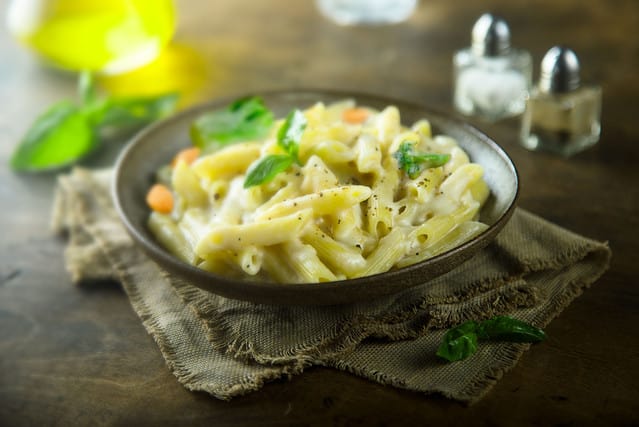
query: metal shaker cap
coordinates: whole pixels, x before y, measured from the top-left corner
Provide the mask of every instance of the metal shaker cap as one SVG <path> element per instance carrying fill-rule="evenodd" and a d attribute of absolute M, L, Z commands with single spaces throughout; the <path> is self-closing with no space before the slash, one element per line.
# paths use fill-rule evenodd
<path fill-rule="evenodd" d="M 510 49 L 510 31 L 506 22 L 501 18 L 488 13 L 484 13 L 475 23 L 472 30 L 472 50 L 475 55 L 480 56 L 498 56 L 506 54 Z"/>
<path fill-rule="evenodd" d="M 578 59 L 575 53 L 570 49 L 559 46 L 555 46 L 550 49 L 543 58 L 541 65 L 541 73 L 539 83 L 539 90 L 546 93 L 554 93 L 569 92 L 578 88 L 580 84 L 580 67 Z"/>

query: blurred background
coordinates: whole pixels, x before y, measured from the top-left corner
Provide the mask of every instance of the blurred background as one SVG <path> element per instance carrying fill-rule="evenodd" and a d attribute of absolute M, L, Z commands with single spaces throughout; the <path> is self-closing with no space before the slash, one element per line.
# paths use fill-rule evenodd
<path fill-rule="evenodd" d="M 604 92 L 626 97 L 618 77 L 636 68 L 638 55 L 614 49 L 629 36 L 625 28 L 608 26 L 617 14 L 637 14 L 633 2 L 616 2 L 614 9 L 602 1 L 589 3 L 589 14 L 600 20 L 605 29 L 591 38 L 592 24 L 584 25 L 580 18 L 583 3 L 573 0 L 563 0 L 554 5 L 552 14 L 543 15 L 545 0 L 522 0 L 500 3 L 497 11 L 491 1 L 476 2 L 462 8 L 450 7 L 446 0 L 421 0 L 403 22 L 392 25 L 341 26 L 320 12 L 322 2 L 281 0 L 205 3 L 195 0 L 78 1 L 74 0 L 1 0 L 0 6 L 5 16 L 4 34 L 0 39 L 2 97 L 11 101 L 18 120 L 32 117 L 31 104 L 12 91 L 28 81 L 44 106 L 63 97 L 76 82 L 69 74 L 44 67 L 34 52 L 66 68 L 101 70 L 99 86 L 113 94 L 152 94 L 175 90 L 182 92 L 182 106 L 220 95 L 244 93 L 274 88 L 317 87 L 373 92 L 420 102 L 443 110 L 451 107 L 453 52 L 469 45 L 472 25 L 483 12 L 492 11 L 504 17 L 510 26 L 513 46 L 529 49 L 533 55 L 536 80 L 540 61 L 547 48 L 556 44 L 566 44 L 574 49 L 582 62 L 582 80 L 604 83 Z M 116 26 L 108 38 L 118 55 L 105 53 L 100 39 L 108 26 Z M 75 13 L 95 13 L 93 21 L 71 23 L 60 17 Z M 615 63 L 615 74 L 606 75 L 600 59 Z M 529 20 L 526 10 L 533 10 L 544 19 Z M 48 17 L 37 12 L 47 8 Z M 558 39 L 557 27 L 564 29 Z M 13 132 L 19 132 L 19 126 L 12 126 Z M 4 113 L 0 120 L 8 120 Z"/>
<path fill-rule="evenodd" d="M 0 425 L 10 416 L 23 420 L 47 420 L 43 424 L 133 425 L 210 423 L 211 417 L 246 425 L 302 420 L 298 424 L 393 425 L 402 420 L 476 424 L 483 415 L 490 425 L 603 425 L 637 418 L 636 340 L 628 339 L 628 323 L 637 319 L 636 264 L 639 199 L 636 184 L 639 48 L 639 2 L 635 0 L 484 0 L 478 1 L 420 0 L 403 21 L 386 25 L 341 25 L 312 0 L 103 0 L 51 1 L 56 7 L 44 16 L 38 13 L 44 0 L 0 0 L 0 160 L 0 224 L 4 225 L 0 246 L 0 397 Z M 453 54 L 470 45 L 472 24 L 486 11 L 500 15 L 509 23 L 513 46 L 531 51 L 534 81 L 538 80 L 540 60 L 552 45 L 569 45 L 580 57 L 582 81 L 603 86 L 602 141 L 572 159 L 526 150 L 518 144 L 520 117 L 489 123 L 470 116 L 469 120 L 500 144 L 515 162 L 521 179 L 519 205 L 555 223 L 598 240 L 609 241 L 614 254 L 610 272 L 549 326 L 552 339 L 542 351 L 528 353 L 517 368 L 505 375 L 489 397 L 469 409 L 447 401 L 372 385 L 353 376 L 317 368 L 291 382 L 273 384 L 268 390 L 228 403 L 185 391 L 171 375 L 118 286 L 79 289 L 72 287 L 63 260 L 64 240 L 52 237 L 49 220 L 56 176 L 12 173 L 6 162 L 36 117 L 57 101 L 76 98 L 77 70 L 94 68 L 99 90 L 120 96 L 152 95 L 180 91 L 180 109 L 216 97 L 254 93 L 270 89 L 311 87 L 375 93 L 418 103 L 453 114 Z M 80 164 L 87 167 L 110 166 L 127 139 L 113 140 Z M 58 20 L 71 11 L 100 10 L 106 3 L 112 10 L 85 24 Z M 123 58 L 101 49 L 100 31 L 113 25 L 117 29 L 107 41 Z M 75 42 L 84 47 L 78 57 Z"/>
<path fill-rule="evenodd" d="M 68 69 L 102 69 L 99 81 L 104 89 L 117 94 L 148 94 L 178 89 L 183 93 L 183 106 L 218 95 L 276 88 L 305 87 L 324 87 L 373 92 L 410 99 L 445 109 L 451 105 L 452 75 L 451 60 L 454 50 L 469 46 L 471 26 L 483 12 L 492 11 L 503 16 L 510 25 L 513 46 L 531 48 L 537 76 L 539 62 L 546 49 L 555 44 L 567 44 L 577 52 L 583 63 L 583 80 L 606 83 L 608 90 L 616 91 L 616 76 L 606 74 L 593 58 L 602 57 L 615 62 L 619 75 L 637 66 L 637 55 L 609 49 L 628 36 L 624 29 L 608 26 L 595 37 L 589 37 L 593 27 L 583 25 L 579 17 L 582 2 L 562 0 L 552 13 L 534 21 L 527 19 L 526 9 L 543 10 L 545 1 L 521 0 L 499 5 L 499 10 L 492 10 L 491 1 L 476 2 L 463 8 L 451 8 L 445 0 L 422 0 L 404 22 L 393 25 L 342 26 L 327 18 L 312 1 L 269 0 L 259 2 L 244 0 L 203 5 L 199 0 L 116 1 L 32 0 L 1 0 L 7 23 L 2 30 L 13 35 L 0 40 L 2 90 L 20 106 L 19 95 L 9 92 L 25 80 L 40 87 L 43 104 L 58 99 L 75 82 L 66 75 L 41 66 L 34 51 Z M 618 2 L 613 9 L 604 2 L 590 2 L 601 22 L 611 22 L 615 14 L 634 13 L 632 2 Z M 52 16 L 44 29 L 35 35 L 25 36 L 36 23 L 37 10 L 48 2 Z M 119 58 L 105 53 L 100 38 L 109 24 L 118 28 L 109 35 L 111 45 L 119 46 Z M 94 21 L 72 24 L 59 17 L 79 12 L 98 14 Z M 565 28 L 561 39 L 552 36 L 558 26 Z M 105 15 L 104 3 L 121 21 Z M 451 26 L 451 21 L 467 24 Z M 149 32 L 157 38 L 149 40 Z M 248 22 L 262 25 L 244 25 Z"/>

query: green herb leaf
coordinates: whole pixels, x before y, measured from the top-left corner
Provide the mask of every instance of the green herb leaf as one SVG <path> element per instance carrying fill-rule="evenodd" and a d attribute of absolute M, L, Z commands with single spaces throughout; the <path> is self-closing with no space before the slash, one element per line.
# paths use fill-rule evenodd
<path fill-rule="evenodd" d="M 288 153 L 299 163 L 298 155 L 300 142 L 304 131 L 307 125 L 307 120 L 303 113 L 299 110 L 295 109 L 289 113 L 286 119 L 280 128 L 277 135 L 278 140 L 278 145 L 284 149 Z"/>
<path fill-rule="evenodd" d="M 277 138 L 278 145 L 285 150 L 288 154 L 266 156 L 253 165 L 247 174 L 244 184 L 244 188 L 247 188 L 268 182 L 274 178 L 277 174 L 286 170 L 295 162 L 299 162 L 298 154 L 301 137 L 307 125 L 306 119 L 303 113 L 298 110 L 293 110 L 288 115 L 284 122 L 278 131 Z"/>
<path fill-rule="evenodd" d="M 174 110 L 178 95 L 172 94 L 141 98 L 98 98 L 92 74 L 84 72 L 79 75 L 78 90 L 81 103 L 79 107 L 68 100 L 55 104 L 43 114 L 38 117 L 16 149 L 10 161 L 11 167 L 17 171 L 30 171 L 35 172 L 51 170 L 64 167 L 76 162 L 100 145 L 98 135 L 106 128 L 120 131 L 142 126 L 167 115 Z"/>
<path fill-rule="evenodd" d="M 119 130 L 142 126 L 169 115 L 175 108 L 179 96 L 174 93 L 151 97 L 119 98 L 107 98 L 99 108 L 92 112 L 94 122 L 102 129 L 109 128 L 115 128 Z"/>
<path fill-rule="evenodd" d="M 87 154 L 97 146 L 97 140 L 95 132 L 88 118 L 81 109 L 67 100 L 54 105 L 37 119 L 28 131 L 11 158 L 10 165 L 15 171 L 30 171 L 34 172 L 54 169 L 63 167 L 73 163 Z"/>
<path fill-rule="evenodd" d="M 449 361 L 456 361 L 464 359 L 476 352 L 478 340 L 499 340 L 515 342 L 528 342 L 532 343 L 542 341 L 546 338 L 544 331 L 525 322 L 506 316 L 498 316 L 481 322 L 469 321 L 462 324 L 447 331 L 437 351 L 437 355 Z"/>
<path fill-rule="evenodd" d="M 546 337 L 544 331 L 525 322 L 506 316 L 499 316 L 485 321 L 480 324 L 477 332 L 480 339 L 504 340 L 514 342 L 538 342 L 543 341 Z"/>
<path fill-rule="evenodd" d="M 478 338 L 476 331 L 478 326 L 477 322 L 469 321 L 447 331 L 436 353 L 438 356 L 450 361 L 456 361 L 464 359 L 476 352 Z"/>
<path fill-rule="evenodd" d="M 265 106 L 262 99 L 258 97 L 251 97 L 237 100 L 226 108 L 206 113 L 199 117 L 193 124 L 191 128 L 191 137 L 194 145 L 204 150 L 211 151 L 228 144 L 241 141 L 263 138 L 267 134 L 273 123 L 273 114 Z"/>
<path fill-rule="evenodd" d="M 415 178 L 425 169 L 442 166 L 450 160 L 450 154 L 444 154 L 414 153 L 412 148 L 414 144 L 407 141 L 401 143 L 399 149 L 394 154 L 395 159 L 398 161 L 398 165 L 400 169 L 405 171 L 411 179 Z"/>
<path fill-rule="evenodd" d="M 292 156 L 287 154 L 285 155 L 270 155 L 263 158 L 252 165 L 247 174 L 244 184 L 244 188 L 248 188 L 253 186 L 262 184 L 270 181 L 279 173 L 286 170 L 293 164 L 294 160 Z"/>
<path fill-rule="evenodd" d="M 90 106 L 97 101 L 97 94 L 94 81 L 93 74 L 87 71 L 85 71 L 80 74 L 78 82 L 78 91 L 81 102 L 83 106 Z"/>

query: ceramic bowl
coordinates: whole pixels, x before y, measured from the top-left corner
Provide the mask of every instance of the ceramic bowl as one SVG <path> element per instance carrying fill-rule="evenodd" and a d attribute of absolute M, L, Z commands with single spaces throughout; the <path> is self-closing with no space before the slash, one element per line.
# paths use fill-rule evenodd
<path fill-rule="evenodd" d="M 190 145 L 189 128 L 194 119 L 206 111 L 225 106 L 238 97 L 218 99 L 182 112 L 147 128 L 133 138 L 121 154 L 116 164 L 112 192 L 116 209 L 133 240 L 162 268 L 202 289 L 225 297 L 261 303 L 289 305 L 307 304 L 320 305 L 352 303 L 369 300 L 396 293 L 427 282 L 461 264 L 491 242 L 513 214 L 518 194 L 518 175 L 513 162 L 499 145 L 475 128 L 461 121 L 413 103 L 371 95 L 320 90 L 292 90 L 263 93 L 258 93 L 277 117 L 283 117 L 293 108 L 306 108 L 319 101 L 326 103 L 351 98 L 360 104 L 382 109 L 389 104 L 399 107 L 403 124 L 409 124 L 426 117 L 431 123 L 434 135 L 441 134 L 452 136 L 467 153 L 473 162 L 481 164 L 485 171 L 484 177 L 491 191 L 490 197 L 480 213 L 480 220 L 489 226 L 484 232 L 467 242 L 432 258 L 410 266 L 366 277 L 325 283 L 306 283 L 280 284 L 255 281 L 240 281 L 205 271 L 181 261 L 164 249 L 156 240 L 146 224 L 150 212 L 145 202 L 145 194 L 154 181 L 154 174 L 159 167 L 168 163 L 177 151 Z"/>

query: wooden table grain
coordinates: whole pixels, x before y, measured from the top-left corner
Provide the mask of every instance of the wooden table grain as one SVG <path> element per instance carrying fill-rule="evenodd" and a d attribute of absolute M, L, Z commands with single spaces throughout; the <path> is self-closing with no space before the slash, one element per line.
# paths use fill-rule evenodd
<path fill-rule="evenodd" d="M 550 338 L 528 351 L 483 400 L 470 408 L 446 399 L 382 386 L 336 370 L 313 368 L 291 379 L 268 384 L 261 390 L 228 402 L 185 390 L 170 373 L 152 339 L 146 333 L 117 282 L 73 287 L 63 265 L 64 240 L 51 234 L 48 223 L 56 175 L 14 175 L 6 165 L 11 152 L 35 115 L 56 100 L 74 95 L 75 81 L 68 75 L 45 68 L 11 38 L 4 26 L 0 32 L 0 378 L 0 426 L 256 425 L 639 425 L 639 259 L 639 124 L 639 3 L 635 0 L 490 0 L 473 2 L 422 0 L 416 13 L 405 23 L 387 27 L 365 28 L 339 27 L 319 15 L 311 1 L 180 0 L 176 48 L 184 56 L 164 72 L 177 74 L 191 86 L 188 103 L 217 96 L 291 87 L 323 87 L 379 93 L 451 111 L 452 52 L 468 45 L 472 22 L 486 10 L 503 15 L 511 27 L 514 44 L 533 52 L 536 76 L 543 53 L 555 43 L 572 47 L 581 58 L 584 80 L 603 85 L 603 133 L 599 145 L 570 159 L 526 151 L 517 145 L 518 119 L 489 124 L 471 120 L 503 146 L 517 164 L 521 179 L 520 206 L 581 234 L 610 243 L 613 253 L 611 269 L 547 327 Z M 124 142 L 115 141 L 82 164 L 92 167 L 109 166 Z M 106 79 L 103 85 L 118 85 Z"/>

